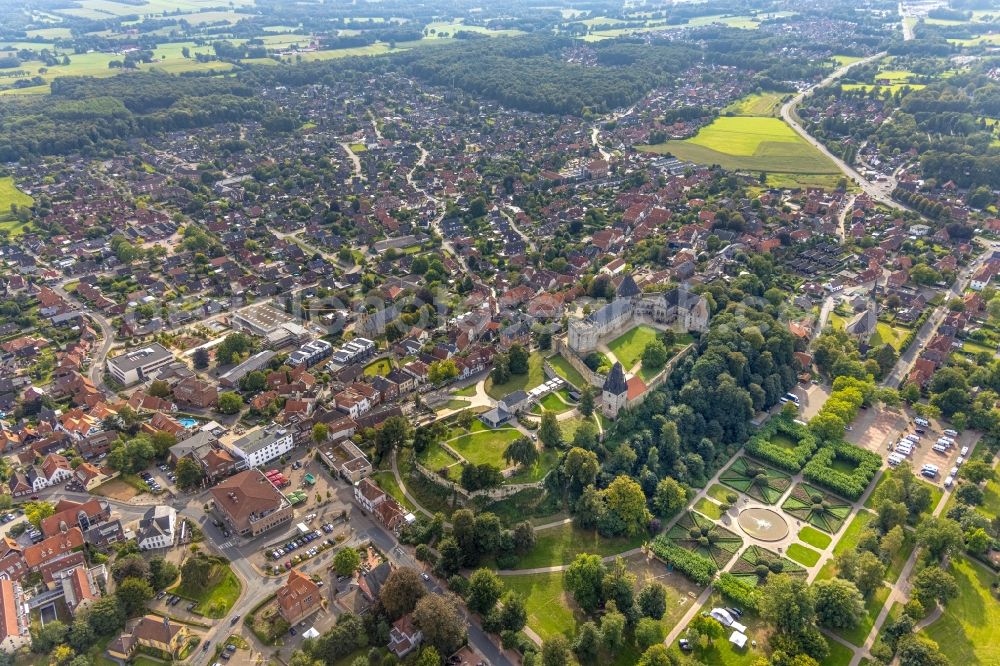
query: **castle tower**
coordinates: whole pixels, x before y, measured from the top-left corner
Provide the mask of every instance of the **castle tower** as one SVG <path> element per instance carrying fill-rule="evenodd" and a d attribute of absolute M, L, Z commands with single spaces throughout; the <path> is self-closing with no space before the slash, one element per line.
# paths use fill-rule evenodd
<path fill-rule="evenodd" d="M 616 418 L 620 410 L 626 406 L 628 388 L 623 367 L 620 362 L 616 362 L 609 373 L 602 388 L 602 404 L 601 409 L 605 416 L 612 419 Z"/>

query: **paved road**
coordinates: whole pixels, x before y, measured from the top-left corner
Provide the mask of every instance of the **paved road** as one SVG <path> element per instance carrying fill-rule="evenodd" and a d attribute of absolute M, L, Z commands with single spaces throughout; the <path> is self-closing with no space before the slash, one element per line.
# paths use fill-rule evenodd
<path fill-rule="evenodd" d="M 795 110 L 800 103 L 817 88 L 829 85 L 846 74 L 851 68 L 878 60 L 885 56 L 886 52 L 881 52 L 837 69 L 823 80 L 796 95 L 781 107 L 781 117 L 804 139 L 816 148 L 834 163 L 847 176 L 858 184 L 864 192 L 874 199 L 890 207 L 900 210 L 907 209 L 890 197 L 893 186 L 892 182 L 881 183 L 868 181 L 852 167 L 838 157 L 834 155 L 819 141 L 810 135 L 799 123 Z"/>
<path fill-rule="evenodd" d="M 913 342 L 901 356 L 892 370 L 883 382 L 887 387 L 898 388 L 909 373 L 911 367 L 919 354 L 933 337 L 948 314 L 946 306 L 938 306 L 921 328 Z M 992 253 L 992 243 L 983 239 L 979 240 L 988 248 L 977 260 L 958 273 L 950 289 L 944 292 L 945 304 L 953 298 L 961 296 L 964 292 L 972 276 L 986 261 Z"/>
<path fill-rule="evenodd" d="M 106 359 L 115 340 L 114 330 L 109 321 L 101 314 L 91 309 L 74 296 L 65 290 L 65 284 L 69 281 L 65 281 L 53 287 L 53 291 L 69 302 L 78 304 L 88 317 L 95 321 L 101 330 L 103 340 L 99 349 L 91 356 L 91 364 L 89 372 L 90 378 L 94 385 L 108 395 L 115 394 L 105 383 L 103 377 L 103 371 Z"/>

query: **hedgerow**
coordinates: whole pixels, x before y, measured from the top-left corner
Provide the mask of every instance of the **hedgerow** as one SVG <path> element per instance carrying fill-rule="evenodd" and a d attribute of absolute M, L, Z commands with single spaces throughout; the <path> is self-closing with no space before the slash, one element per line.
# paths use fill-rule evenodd
<path fill-rule="evenodd" d="M 700 585 L 706 586 L 710 583 L 717 570 L 715 563 L 709 559 L 671 543 L 662 535 L 653 540 L 650 546 L 653 553 L 662 560 Z"/>
<path fill-rule="evenodd" d="M 723 572 L 713 584 L 714 589 L 730 600 L 748 609 L 757 610 L 760 596 L 760 591 L 755 585 L 728 572 Z"/>
<path fill-rule="evenodd" d="M 859 500 L 883 463 L 880 455 L 842 441 L 830 443 L 819 450 L 803 469 L 803 474 L 805 478 L 851 500 Z M 852 472 L 848 473 L 832 468 L 835 457 L 855 463 L 857 466 Z"/>
<path fill-rule="evenodd" d="M 799 472 L 816 450 L 817 440 L 808 427 L 784 416 L 776 416 L 768 421 L 760 431 L 748 440 L 746 447 L 747 452 L 754 456 L 789 472 Z M 772 441 L 773 437 L 778 433 L 786 435 L 798 443 L 793 449 L 784 448 Z"/>

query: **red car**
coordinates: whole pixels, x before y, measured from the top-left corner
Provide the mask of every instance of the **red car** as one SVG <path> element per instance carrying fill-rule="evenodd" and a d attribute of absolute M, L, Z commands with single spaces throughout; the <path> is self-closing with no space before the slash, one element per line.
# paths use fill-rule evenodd
<path fill-rule="evenodd" d="M 39 500 L 39 496 L 37 495 L 33 495 L 29 498 L 32 500 Z"/>
<path fill-rule="evenodd" d="M 290 570 L 292 565 L 290 561 L 285 561 L 284 564 L 286 570 Z"/>

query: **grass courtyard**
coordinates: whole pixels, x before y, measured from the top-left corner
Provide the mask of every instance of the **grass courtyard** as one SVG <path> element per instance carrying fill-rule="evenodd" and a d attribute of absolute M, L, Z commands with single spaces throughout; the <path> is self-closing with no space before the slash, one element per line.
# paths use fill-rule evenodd
<path fill-rule="evenodd" d="M 727 169 L 786 173 L 839 174 L 837 167 L 820 152 L 803 139 L 779 118 L 752 116 L 721 116 L 708 126 L 703 128 L 692 138 L 638 147 L 642 150 L 657 153 L 670 153 L 681 159 L 705 165 L 717 164 Z"/>
<path fill-rule="evenodd" d="M 996 627 L 1000 625 L 1000 602 L 990 588 L 996 577 L 984 567 L 964 557 L 956 557 L 951 561 L 950 572 L 958 583 L 959 597 L 949 601 L 942 616 L 925 630 L 926 635 L 938 642 L 941 650 L 954 664 L 986 665 L 1000 663 L 1000 644 L 996 639 Z"/>
<path fill-rule="evenodd" d="M 640 359 L 647 344 L 657 338 L 658 332 L 655 328 L 643 324 L 633 328 L 608 343 L 608 347 L 622 364 L 626 371 L 630 370 Z"/>
<path fill-rule="evenodd" d="M 392 362 L 387 358 L 381 358 L 365 366 L 363 372 L 365 376 L 386 376 L 393 368 Z"/>

